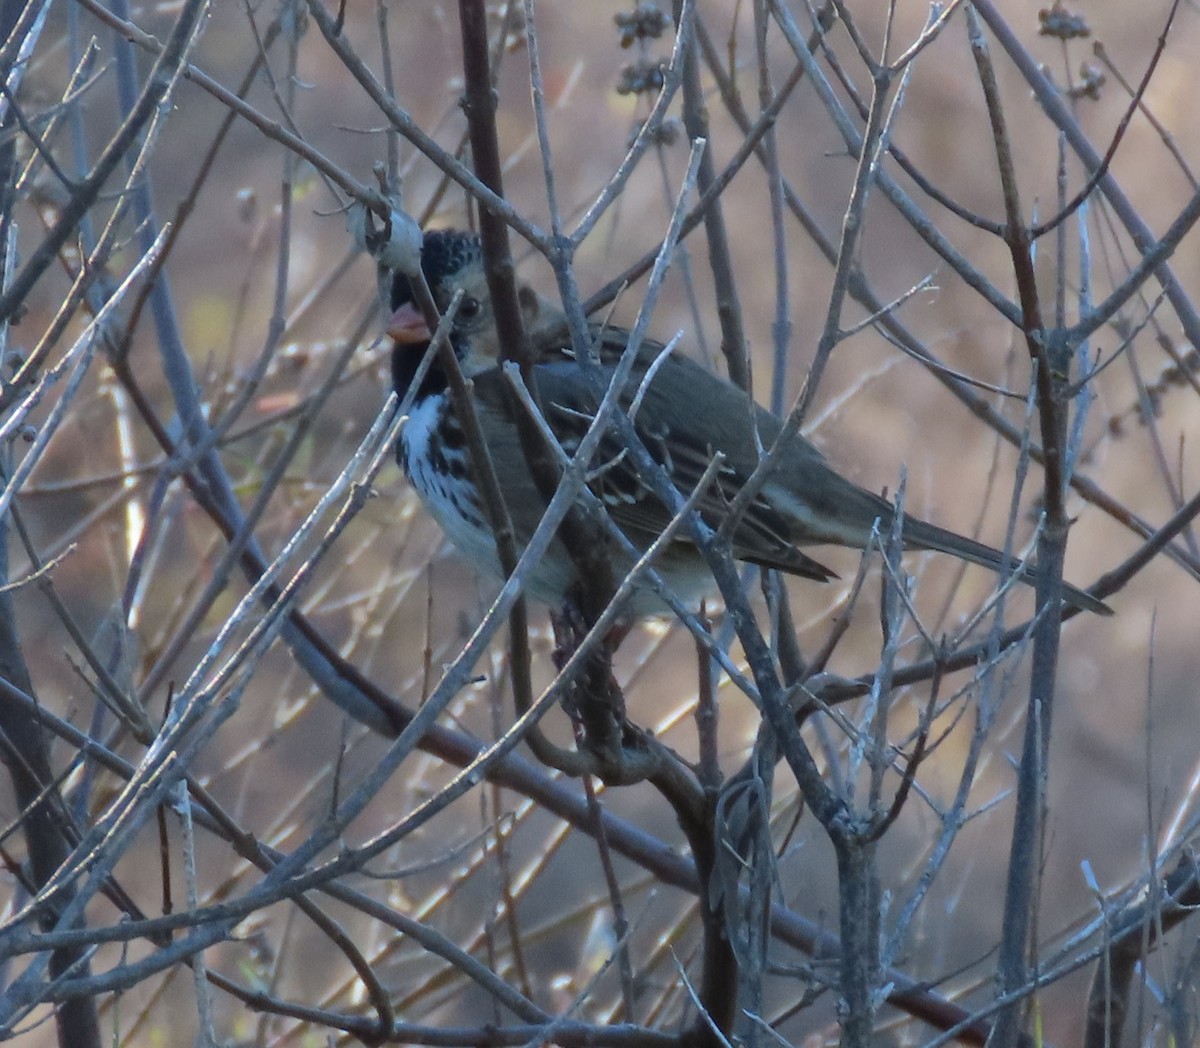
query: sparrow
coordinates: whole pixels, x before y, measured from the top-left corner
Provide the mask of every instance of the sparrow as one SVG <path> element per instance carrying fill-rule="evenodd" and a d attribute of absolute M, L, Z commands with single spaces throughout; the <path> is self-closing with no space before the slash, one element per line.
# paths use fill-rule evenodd
<path fill-rule="evenodd" d="M 633 371 L 619 402 L 627 413 L 638 399 L 632 423 L 643 444 L 686 497 L 719 451 L 724 457 L 722 468 L 696 505 L 703 520 L 719 528 L 732 501 L 781 432 L 783 420 L 755 403 L 744 391 L 685 356 L 665 353 L 663 344 L 648 339 L 637 348 Z M 890 502 L 839 475 L 813 443 L 797 434 L 776 450 L 768 479 L 729 532 L 732 553 L 738 560 L 824 583 L 837 575 L 801 550 L 825 543 L 865 550 L 874 531 L 888 535 L 896 512 Z M 518 409 L 500 365 L 501 350 L 488 295 L 479 236 L 454 229 L 426 233 L 420 266 L 440 311 L 445 311 L 458 288 L 464 293 L 450 335 L 452 349 L 472 387 L 474 406 L 520 546 L 529 539 L 547 505 L 527 465 L 513 413 Z M 493 534 L 473 478 L 465 434 L 454 408 L 445 374 L 435 359 L 414 392 L 410 413 L 398 439 L 397 460 L 424 504 L 454 545 L 477 567 L 502 578 Z M 618 438 L 610 432 L 604 436 L 589 472 L 589 486 L 633 546 L 642 551 L 663 531 L 673 515 L 640 478 Z M 532 340 L 538 351 L 532 374 L 545 419 L 567 454 L 574 454 L 599 403 L 565 336 L 558 341 Z M 416 306 L 410 278 L 396 273 L 391 286 L 392 379 L 398 396 L 406 397 L 432 335 Z M 940 551 L 999 572 L 1005 560 L 999 550 L 905 513 L 901 531 L 904 549 Z M 702 555 L 686 537 L 677 537 L 653 564 L 674 592 L 686 602 L 696 601 L 716 587 Z M 528 581 L 527 593 L 544 603 L 559 607 L 577 583 L 572 557 L 557 538 Z M 598 322 L 590 327 L 602 379 L 611 380 L 630 333 Z M 552 329 L 562 314 L 524 286 L 519 295 L 527 330 Z M 667 607 L 652 590 L 635 592 L 629 612 L 634 618 L 667 613 Z M 1063 584 L 1066 604 L 1100 614 L 1112 614 L 1108 605 L 1080 589 Z M 1018 569 L 1018 580 L 1033 585 L 1037 568 L 1030 564 Z M 624 557 L 613 565 L 618 579 L 633 562 Z"/>

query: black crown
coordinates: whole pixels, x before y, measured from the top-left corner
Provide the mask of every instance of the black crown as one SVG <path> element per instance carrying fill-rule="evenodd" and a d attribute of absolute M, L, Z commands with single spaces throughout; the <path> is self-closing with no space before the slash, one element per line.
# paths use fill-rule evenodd
<path fill-rule="evenodd" d="M 436 230 L 425 233 L 421 257 L 422 270 L 439 309 L 445 310 L 452 288 L 443 286 L 446 277 L 460 271 L 480 253 L 479 241 L 475 235 L 453 230 Z M 402 273 L 396 273 L 393 279 L 390 305 L 393 312 L 403 305 L 414 302 L 413 288 L 408 276 Z"/>

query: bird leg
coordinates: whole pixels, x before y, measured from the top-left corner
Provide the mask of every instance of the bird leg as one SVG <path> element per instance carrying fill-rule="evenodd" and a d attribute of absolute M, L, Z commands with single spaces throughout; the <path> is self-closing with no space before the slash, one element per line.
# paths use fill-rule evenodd
<path fill-rule="evenodd" d="M 627 720 L 623 692 L 612 670 L 613 655 L 631 628 L 623 623 L 610 629 L 587 657 L 583 665 L 564 689 L 563 707 L 576 726 L 581 749 L 596 757 L 604 767 L 614 768 L 622 764 L 625 747 L 630 741 L 630 725 Z M 571 659 L 590 630 L 590 625 L 577 602 L 569 597 L 558 610 L 550 614 L 555 636 L 554 663 L 560 671 Z"/>

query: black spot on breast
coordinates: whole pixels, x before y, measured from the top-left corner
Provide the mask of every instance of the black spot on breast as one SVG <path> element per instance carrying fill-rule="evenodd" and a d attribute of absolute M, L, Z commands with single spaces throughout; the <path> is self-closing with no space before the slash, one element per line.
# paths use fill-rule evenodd
<path fill-rule="evenodd" d="M 457 451 L 466 447 L 466 439 L 464 431 L 455 419 L 448 415 L 443 418 L 440 428 L 442 440 L 446 448 L 452 451 Z"/>
<path fill-rule="evenodd" d="M 444 445 L 439 438 L 441 431 L 439 427 L 428 442 L 427 455 L 429 467 L 434 474 L 441 475 L 449 475 L 452 471 L 450 462 L 447 458 Z"/>

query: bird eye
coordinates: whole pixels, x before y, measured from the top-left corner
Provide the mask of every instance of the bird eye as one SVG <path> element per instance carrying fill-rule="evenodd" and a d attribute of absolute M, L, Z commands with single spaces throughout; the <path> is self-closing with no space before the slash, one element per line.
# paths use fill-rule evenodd
<path fill-rule="evenodd" d="M 482 305 L 478 299 L 471 297 L 465 297 L 461 303 L 458 313 L 459 318 L 466 320 L 471 320 L 478 316 Z"/>

